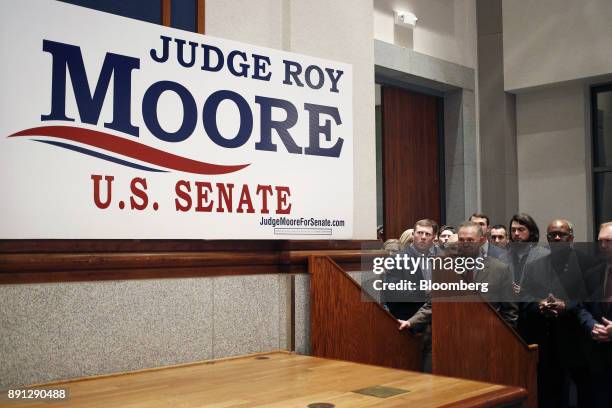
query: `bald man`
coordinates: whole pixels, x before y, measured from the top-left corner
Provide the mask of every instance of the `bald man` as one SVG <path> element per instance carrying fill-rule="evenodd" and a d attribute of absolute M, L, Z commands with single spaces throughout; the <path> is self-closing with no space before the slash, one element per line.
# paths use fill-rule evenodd
<path fill-rule="evenodd" d="M 538 382 L 538 394 L 541 407 L 567 407 L 569 402 L 569 377 L 575 382 L 578 393 L 579 406 L 589 406 L 589 394 L 586 390 L 588 382 L 586 375 L 587 369 L 586 358 L 582 351 L 584 340 L 578 318 L 579 302 L 586 298 L 586 288 L 582 272 L 591 266 L 587 257 L 573 249 L 574 231 L 573 224 L 567 219 L 554 219 L 547 225 L 546 236 L 552 252 L 532 263 L 527 265 L 521 292 L 524 307 L 520 316 L 522 333 L 528 343 L 535 343 L 539 345 Z"/>

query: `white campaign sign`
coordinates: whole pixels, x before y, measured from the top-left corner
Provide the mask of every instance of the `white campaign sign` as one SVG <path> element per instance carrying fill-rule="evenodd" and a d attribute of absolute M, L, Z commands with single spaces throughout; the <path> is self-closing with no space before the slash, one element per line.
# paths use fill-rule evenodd
<path fill-rule="evenodd" d="M 3 0 L 0 4 L 1 15 L 0 76 L 2 93 L 0 97 L 0 239 L 110 239 L 352 239 L 353 189 L 352 73 L 350 65 L 168 28 L 50 0 Z"/>

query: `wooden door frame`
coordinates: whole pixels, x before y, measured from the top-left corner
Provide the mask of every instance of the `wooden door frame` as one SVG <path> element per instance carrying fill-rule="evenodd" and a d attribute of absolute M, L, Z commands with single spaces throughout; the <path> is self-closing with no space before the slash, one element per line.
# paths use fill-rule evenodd
<path fill-rule="evenodd" d="M 432 96 L 436 98 L 437 128 L 438 158 L 439 201 L 439 220 L 440 226 L 446 224 L 446 180 L 445 176 L 446 162 L 445 157 L 444 114 L 444 95 L 438 91 L 417 86 L 407 85 L 402 85 L 394 81 L 387 81 L 377 77 L 375 83 L 381 87 L 381 100 L 380 107 L 381 113 L 380 117 L 381 123 L 381 138 L 382 182 L 382 202 L 383 237 L 383 241 L 392 238 L 400 238 L 387 236 L 389 229 L 384 227 L 387 216 L 388 207 L 386 201 L 388 184 L 386 179 L 385 146 L 384 118 L 383 87 L 392 87 L 411 92 Z"/>

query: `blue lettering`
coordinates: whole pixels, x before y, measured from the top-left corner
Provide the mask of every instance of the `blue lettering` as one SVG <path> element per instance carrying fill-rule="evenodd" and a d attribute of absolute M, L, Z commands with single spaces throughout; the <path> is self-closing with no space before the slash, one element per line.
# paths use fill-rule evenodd
<path fill-rule="evenodd" d="M 151 57 L 154 61 L 162 63 L 167 61 L 169 56 L 169 43 L 171 39 L 170 37 L 164 36 L 160 36 L 160 37 L 162 41 L 162 47 L 163 51 L 161 57 L 157 54 L 155 49 L 152 48 L 150 51 L 150 55 Z"/>
<path fill-rule="evenodd" d="M 227 58 L 228 68 L 231 74 L 238 77 L 247 77 L 249 65 L 245 63 L 246 59 L 246 54 L 240 51 L 234 50 L 229 53 Z M 241 56 L 243 63 L 238 64 L 241 69 L 240 71 L 236 70 L 234 61 L 237 56 Z"/>
<path fill-rule="evenodd" d="M 297 110 L 293 104 L 285 100 L 265 97 L 261 96 L 256 96 L 255 100 L 261 107 L 260 128 L 261 140 L 254 145 L 257 150 L 272 151 L 277 152 L 277 146 L 272 141 L 272 129 L 276 130 L 288 152 L 296 154 L 301 154 L 303 149 L 297 145 L 291 136 L 288 130 L 297 123 L 298 115 Z M 285 121 L 272 121 L 272 107 L 283 109 L 287 115 Z"/>
<path fill-rule="evenodd" d="M 326 72 L 327 72 L 332 83 L 332 87 L 330 89 L 331 93 L 332 92 L 338 93 L 339 91 L 337 85 L 340 78 L 343 74 L 344 72 L 340 70 L 334 70 L 330 68 L 325 68 Z M 333 74 L 336 73 L 336 75 Z"/>
<path fill-rule="evenodd" d="M 244 145 L 249 138 L 251 134 L 253 126 L 253 117 L 249 106 L 246 100 L 242 96 L 235 92 L 227 90 L 221 90 L 215 92 L 209 96 L 204 105 L 203 110 L 203 122 L 205 130 L 211 140 L 219 146 L 229 148 L 236 148 Z M 228 139 L 223 137 L 218 130 L 216 115 L 219 104 L 226 99 L 234 102 L 239 109 L 240 121 L 240 126 L 237 134 L 234 138 Z"/>
<path fill-rule="evenodd" d="M 140 67 L 140 59 L 111 53 L 106 54 L 101 71 L 92 96 L 81 52 L 80 47 L 48 40 L 43 40 L 43 51 L 51 54 L 53 58 L 52 69 L 52 83 L 51 110 L 50 114 L 41 116 L 42 121 L 56 120 L 73 121 L 75 120 L 66 116 L 66 81 L 67 71 L 69 71 L 73 90 L 81 121 L 90 124 L 97 124 L 110 82 L 111 76 L 113 76 L 113 122 L 104 123 L 104 127 L 136 136 L 139 134 L 139 128 L 131 124 L 131 71 Z"/>
<path fill-rule="evenodd" d="M 266 68 L 267 68 L 266 64 L 269 65 L 271 64 L 269 57 L 256 54 L 252 54 L 254 62 L 253 61 L 254 68 L 254 72 L 252 76 L 253 79 L 268 81 L 270 80 L 272 73 L 270 72 L 266 75 L 260 75 L 266 73 Z"/>
<path fill-rule="evenodd" d="M 322 70 L 318 66 L 314 65 L 309 65 L 305 71 L 305 79 L 308 86 L 313 89 L 319 89 L 323 86 L 324 82 L 324 74 Z M 316 83 L 311 82 L 311 75 L 314 70 L 317 73 L 318 77 L 318 82 Z"/>
<path fill-rule="evenodd" d="M 167 142 L 180 142 L 188 138 L 194 131 L 197 121 L 197 108 L 195 100 L 189 91 L 183 86 L 175 82 L 169 81 L 160 81 L 153 84 L 145 93 L 142 104 L 142 111 L 144 122 L 151 133 L 156 137 Z M 174 92 L 180 97 L 183 108 L 183 121 L 179 129 L 173 133 L 167 132 L 161 128 L 158 118 L 157 111 L 157 105 L 160 95 L 166 91 L 170 91 Z"/>
<path fill-rule="evenodd" d="M 327 142 L 331 142 L 331 120 L 326 120 L 324 125 L 320 125 L 320 114 L 330 115 L 338 126 L 342 123 L 337 107 L 327 106 L 305 103 L 304 107 L 309 113 L 309 146 L 305 148 L 305 154 L 332 157 L 339 157 L 344 140 L 341 137 L 331 148 L 324 148 L 320 147 L 320 135 L 323 134 Z"/>
<path fill-rule="evenodd" d="M 224 64 L 224 57 L 222 51 L 217 47 L 210 45 L 202 44 L 203 52 L 203 56 L 204 62 L 201 68 L 203 70 L 213 72 L 217 72 L 221 70 Z M 211 51 L 216 54 L 217 62 L 216 66 L 211 65 Z"/>
<path fill-rule="evenodd" d="M 195 63 L 195 52 L 197 46 L 198 48 L 198 43 L 193 42 L 189 41 L 189 43 L 191 54 L 189 62 L 185 61 L 184 54 L 184 50 L 185 40 L 175 39 L 174 41 L 178 44 L 177 54 L 177 58 L 180 65 L 187 68 L 192 67 Z"/>
<path fill-rule="evenodd" d="M 290 78 L 292 78 L 299 87 L 303 87 L 304 85 L 297 76 L 302 72 L 302 67 L 298 62 L 283 60 L 285 67 L 285 78 L 282 84 L 293 85 Z"/>

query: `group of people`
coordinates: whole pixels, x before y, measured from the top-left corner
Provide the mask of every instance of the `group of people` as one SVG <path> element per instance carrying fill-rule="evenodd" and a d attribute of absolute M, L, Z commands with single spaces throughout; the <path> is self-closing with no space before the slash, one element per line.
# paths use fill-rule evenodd
<path fill-rule="evenodd" d="M 574 244 L 574 225 L 567 219 L 553 219 L 546 227 L 546 245 L 539 244 L 540 236 L 539 228 L 532 217 L 524 213 L 514 215 L 506 226 L 499 224 L 491 226 L 487 214 L 475 213 L 456 229 L 451 226 L 439 227 L 435 221 L 428 219 L 419 220 L 399 238 L 385 241 L 384 248 L 391 254 L 406 254 L 410 256 L 471 256 L 484 258 L 484 268 L 468 270 L 464 275 L 466 280 L 474 282 L 486 282 L 494 295 L 488 300 L 504 320 L 529 344 L 539 344 L 538 379 L 538 399 L 540 407 L 569 407 L 571 383 L 575 385 L 578 407 L 612 407 L 612 221 L 600 225 L 597 244 L 592 251 Z M 426 296 L 418 301 L 406 301 L 384 298 L 385 305 L 398 321 L 400 330 L 410 330 L 430 336 L 432 315 L 431 298 Z M 431 279 L 435 272 L 424 266 L 410 273 L 410 279 Z M 387 280 L 402 279 L 407 271 L 387 271 Z M 431 358 L 431 347 L 426 350 L 426 361 Z"/>

